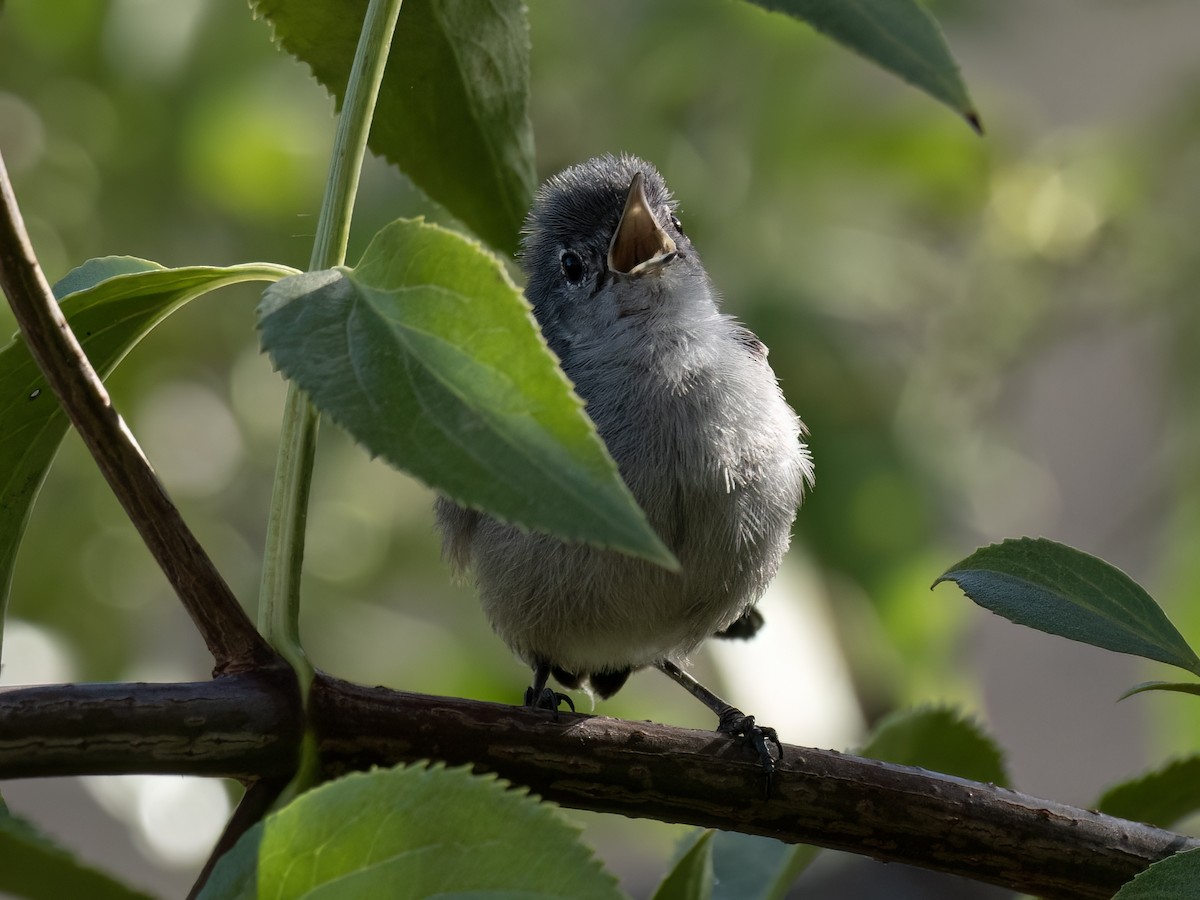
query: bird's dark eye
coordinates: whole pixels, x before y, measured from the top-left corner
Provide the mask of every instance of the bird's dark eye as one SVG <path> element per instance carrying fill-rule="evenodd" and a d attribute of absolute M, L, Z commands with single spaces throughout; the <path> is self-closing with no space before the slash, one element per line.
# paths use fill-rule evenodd
<path fill-rule="evenodd" d="M 585 271 L 583 262 L 579 255 L 573 251 L 565 250 L 560 256 L 560 266 L 563 275 L 570 284 L 577 284 L 583 279 Z"/>
<path fill-rule="evenodd" d="M 682 226 L 681 222 L 677 216 L 673 215 L 671 217 L 671 223 L 681 236 L 686 236 Z"/>

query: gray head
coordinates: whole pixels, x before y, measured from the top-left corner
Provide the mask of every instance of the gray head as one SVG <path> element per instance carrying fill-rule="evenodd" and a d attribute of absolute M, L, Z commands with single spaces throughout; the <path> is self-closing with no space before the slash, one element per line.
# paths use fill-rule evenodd
<path fill-rule="evenodd" d="M 521 261 L 528 280 L 526 294 L 552 348 L 564 359 L 574 345 L 609 339 L 677 318 L 687 304 L 698 305 L 706 315 L 715 309 L 704 271 L 675 214 L 677 206 L 655 167 L 637 157 L 604 155 L 570 167 L 547 181 L 539 190 L 526 222 Z"/>

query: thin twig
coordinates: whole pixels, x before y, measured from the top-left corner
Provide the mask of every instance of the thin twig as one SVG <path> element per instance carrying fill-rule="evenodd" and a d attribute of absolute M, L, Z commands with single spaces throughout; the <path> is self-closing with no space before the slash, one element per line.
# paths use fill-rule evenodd
<path fill-rule="evenodd" d="M 810 843 L 956 874 L 1048 898 L 1105 898 L 1154 861 L 1200 844 L 1190 837 L 980 783 L 832 752 L 785 745 L 770 798 L 763 799 L 761 766 L 740 740 L 713 733 L 560 712 L 558 719 L 520 707 L 403 693 L 355 685 L 318 673 L 311 690 L 310 707 L 327 775 L 395 763 L 435 759 L 496 773 L 564 806 L 771 836 L 790 843 Z M 167 771 L 241 778 L 287 776 L 301 738 L 300 711 L 294 694 L 249 674 L 211 684 L 138 686 L 88 685 L 30 688 L 0 692 L 0 778 Z"/>
<path fill-rule="evenodd" d="M 192 534 L 111 402 L 110 398 L 55 301 L 29 241 L 4 163 L 0 156 L 0 286 L 6 294 L 25 341 L 38 366 L 111 487 L 200 632 L 214 658 L 216 675 L 271 663 L 277 657 L 256 630 L 218 570 Z"/>

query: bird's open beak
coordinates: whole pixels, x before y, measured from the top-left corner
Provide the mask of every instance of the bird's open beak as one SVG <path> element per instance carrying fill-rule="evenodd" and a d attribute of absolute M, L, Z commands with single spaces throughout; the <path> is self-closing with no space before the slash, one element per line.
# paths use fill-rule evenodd
<path fill-rule="evenodd" d="M 629 188 L 623 213 L 609 247 L 607 260 L 609 269 L 616 273 L 635 276 L 660 268 L 678 256 L 675 242 L 658 223 L 645 195 L 643 174 L 639 172 L 634 175 Z"/>

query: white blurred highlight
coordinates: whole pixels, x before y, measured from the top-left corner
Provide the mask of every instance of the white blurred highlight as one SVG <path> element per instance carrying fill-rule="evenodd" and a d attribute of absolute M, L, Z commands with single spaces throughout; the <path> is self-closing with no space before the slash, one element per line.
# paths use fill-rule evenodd
<path fill-rule="evenodd" d="M 42 627 L 20 619 L 10 618 L 4 625 L 3 657 L 0 666 L 0 685 L 11 686 L 18 685 L 67 683 L 75 680 L 75 669 L 69 645 L 54 633 Z"/>
<path fill-rule="evenodd" d="M 184 868 L 192 867 L 206 860 L 231 813 L 231 804 L 222 783 L 212 779 L 166 775 L 129 775 L 125 776 L 92 776 L 81 778 L 84 787 L 101 807 L 129 828 L 136 844 L 147 857 L 166 866 Z"/>
<path fill-rule="evenodd" d="M 768 623 L 751 641 L 713 640 L 707 646 L 729 689 L 727 698 L 761 722 L 775 728 L 783 742 L 843 750 L 860 742 L 866 727 L 852 682 L 849 666 L 842 654 L 828 606 L 828 595 L 815 570 L 794 549 L 758 606 Z"/>
<path fill-rule="evenodd" d="M 104 35 L 104 52 L 109 64 L 135 79 L 169 80 L 178 75 L 186 64 L 192 44 L 205 12 L 205 0 L 177 0 L 166 4 L 150 0 L 117 0 L 110 8 Z"/>
<path fill-rule="evenodd" d="M 193 497 L 212 496 L 228 486 L 236 475 L 244 459 L 244 446 L 238 425 L 231 411 L 222 398 L 206 386 L 195 382 L 179 381 L 161 385 L 139 406 L 137 420 L 137 429 L 151 461 L 163 480 L 173 492 Z"/>

